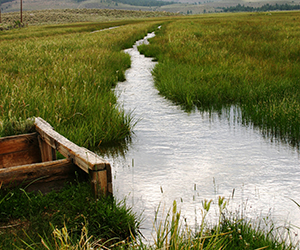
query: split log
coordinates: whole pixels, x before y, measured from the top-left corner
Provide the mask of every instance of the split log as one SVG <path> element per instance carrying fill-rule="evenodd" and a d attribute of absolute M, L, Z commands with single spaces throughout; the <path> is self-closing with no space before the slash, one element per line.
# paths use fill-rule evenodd
<path fill-rule="evenodd" d="M 55 131 L 50 124 L 43 120 L 43 119 L 39 117 L 35 119 L 35 123 L 36 131 L 40 134 L 41 140 L 59 152 L 69 160 L 75 164 L 80 168 L 86 172 L 90 174 L 93 187 L 95 195 L 112 194 L 112 186 L 111 167 L 109 163 L 96 154 L 86 148 L 80 147 L 69 140 Z"/>
<path fill-rule="evenodd" d="M 58 133 L 45 121 L 39 117 L 35 119 L 35 125 L 37 133 L 0 138 L 0 185 L 16 185 L 27 184 L 32 182 L 36 183 L 40 183 L 50 182 L 63 179 L 75 173 L 77 167 L 84 171 L 90 175 L 94 191 L 96 195 L 112 194 L 112 184 L 111 167 L 109 163 L 96 154 L 84 148 L 80 147 L 67 139 Z M 57 161 L 52 161 L 56 159 L 56 150 L 68 159 Z"/>
<path fill-rule="evenodd" d="M 64 156 L 75 164 L 87 173 L 91 170 L 101 170 L 106 169 L 106 165 L 110 165 L 108 162 L 86 148 L 80 147 L 63 136 L 58 133 L 52 128 L 50 124 L 43 120 L 43 119 L 39 117 L 35 118 L 35 122 L 36 130 L 40 135 L 43 141 L 44 141 L 53 148 L 60 152 Z"/>

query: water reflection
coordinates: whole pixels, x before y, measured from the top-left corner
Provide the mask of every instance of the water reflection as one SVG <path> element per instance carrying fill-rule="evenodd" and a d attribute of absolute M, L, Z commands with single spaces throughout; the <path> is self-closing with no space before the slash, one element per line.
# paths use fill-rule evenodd
<path fill-rule="evenodd" d="M 117 143 L 101 145 L 101 147 L 97 147 L 91 150 L 94 152 L 103 157 L 115 158 L 122 157 L 120 158 L 125 158 L 127 153 L 130 149 L 130 147 L 132 140 L 131 138 L 128 138 L 123 141 L 121 141 Z"/>
<path fill-rule="evenodd" d="M 120 156 L 115 155 L 106 157 L 112 165 L 114 180 L 114 195 L 120 199 L 127 197 L 129 203 L 137 213 L 143 212 L 145 219 L 142 232 L 147 238 L 151 238 L 151 232 L 155 209 L 161 204 L 169 209 L 175 199 L 179 203 L 182 213 L 190 225 L 201 218 L 201 202 L 205 199 L 215 199 L 219 196 L 231 197 L 234 192 L 234 197 L 230 203 L 230 209 L 246 211 L 248 217 L 266 216 L 270 213 L 281 224 L 286 221 L 291 221 L 300 227 L 300 209 L 289 199 L 293 199 L 299 202 L 300 182 L 299 156 L 297 151 L 287 145 L 276 143 L 271 143 L 263 138 L 258 130 L 253 129 L 251 125 L 241 126 L 238 119 L 228 119 L 228 112 L 235 113 L 239 111 L 234 107 L 221 115 L 216 113 L 196 112 L 187 113 L 177 106 L 160 96 L 154 87 L 151 72 L 156 63 L 138 53 L 136 44 L 132 49 L 125 50 L 132 57 L 132 66 L 126 73 L 126 81 L 118 84 L 116 91 L 119 96 L 119 101 L 126 111 L 134 111 L 135 116 L 141 119 L 135 128 L 135 135 L 125 154 Z"/>

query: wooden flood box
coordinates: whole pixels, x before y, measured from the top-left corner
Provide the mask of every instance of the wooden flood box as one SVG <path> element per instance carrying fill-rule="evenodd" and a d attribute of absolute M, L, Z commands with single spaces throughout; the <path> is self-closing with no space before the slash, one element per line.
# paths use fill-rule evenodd
<path fill-rule="evenodd" d="M 54 187 L 57 182 L 63 182 L 67 179 L 74 178 L 76 171 L 83 171 L 89 174 L 94 193 L 97 196 L 112 194 L 112 184 L 111 167 L 109 163 L 94 153 L 85 148 L 79 146 L 73 143 L 58 133 L 45 121 L 39 117 L 35 119 L 35 126 L 36 132 L 34 133 L 5 137 L 0 139 L 0 187 L 29 186 L 34 186 L 40 189 L 47 183 L 54 183 Z M 56 151 L 60 152 L 66 159 L 60 160 L 56 160 Z"/>

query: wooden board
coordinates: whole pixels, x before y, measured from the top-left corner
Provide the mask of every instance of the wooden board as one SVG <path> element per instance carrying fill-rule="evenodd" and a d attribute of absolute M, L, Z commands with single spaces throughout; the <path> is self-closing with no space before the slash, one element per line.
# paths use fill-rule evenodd
<path fill-rule="evenodd" d="M 39 148 L 38 135 L 37 133 L 28 134 L 13 136 L 11 136 L 0 138 L 0 168 L 7 168 L 20 165 L 41 162 L 41 153 Z"/>
<path fill-rule="evenodd" d="M 8 186 L 18 186 L 23 185 L 21 186 L 27 185 L 30 183 L 41 183 L 50 182 L 56 180 L 66 179 L 70 175 L 74 175 L 77 168 L 73 163 L 65 159 L 62 160 L 52 161 L 40 163 L 24 165 L 20 166 L 16 166 L 8 168 L 4 168 L 0 169 L 0 183 L 3 187 Z"/>
<path fill-rule="evenodd" d="M 41 136 L 38 136 L 39 147 L 41 152 L 41 156 L 42 162 L 51 161 L 56 160 L 56 153 L 55 149 L 54 149 L 49 145 L 41 139 Z"/>
<path fill-rule="evenodd" d="M 48 123 L 38 116 L 35 120 L 36 131 L 39 133 L 43 141 L 45 142 L 75 164 L 87 173 L 91 170 L 102 170 L 106 169 L 106 166 L 110 167 L 110 164 L 99 156 L 85 148 L 80 147 L 69 140 L 55 131 Z"/>

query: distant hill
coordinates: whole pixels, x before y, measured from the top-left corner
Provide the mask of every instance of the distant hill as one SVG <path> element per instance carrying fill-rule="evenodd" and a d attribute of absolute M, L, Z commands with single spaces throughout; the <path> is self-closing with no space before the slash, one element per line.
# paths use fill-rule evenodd
<path fill-rule="evenodd" d="M 286 4 L 291 5 L 295 5 L 300 4 L 300 0 L 226 0 L 23 0 L 23 10 L 26 11 L 40 10 L 59 9 L 105 9 L 128 10 L 155 11 L 162 11 L 185 14 L 198 14 L 214 12 L 221 12 L 225 8 L 234 7 L 238 5 L 247 7 L 258 8 L 266 4 L 273 5 L 277 4 L 282 5 Z M 0 0 L 0 6 L 2 13 L 13 12 L 18 12 L 20 9 L 20 0 Z"/>
<path fill-rule="evenodd" d="M 113 0 L 117 3 L 121 3 L 136 6 L 161 6 L 173 4 L 176 2 L 161 1 L 159 0 Z M 80 1 L 82 0 L 78 0 Z"/>
<path fill-rule="evenodd" d="M 154 17 L 159 17 L 174 16 L 175 14 L 170 12 L 146 11 L 115 10 L 111 9 L 54 9 L 50 10 L 42 10 L 24 11 L 22 17 L 23 15 L 23 24 L 28 25 L 61 24 L 79 22 L 114 22 L 115 26 L 121 25 L 118 23 L 124 24 L 124 20 L 127 20 L 127 23 L 132 23 L 137 22 L 141 19 L 149 18 Z M 20 20 L 20 12 L 8 12 L 1 15 L 2 23 L 0 23 L 0 31 L 1 29 L 1 25 L 6 28 L 16 24 L 16 22 Z M 81 24 L 77 24 L 80 26 Z"/>

